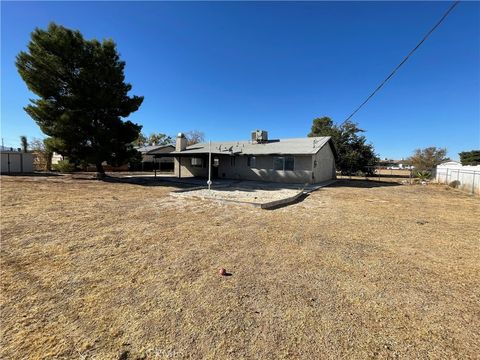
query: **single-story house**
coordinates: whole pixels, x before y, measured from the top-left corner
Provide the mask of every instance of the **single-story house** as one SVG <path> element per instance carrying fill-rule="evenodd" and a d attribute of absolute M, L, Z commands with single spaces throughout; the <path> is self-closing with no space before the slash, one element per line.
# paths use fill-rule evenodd
<path fill-rule="evenodd" d="M 337 155 L 334 145 L 330 137 L 313 137 L 269 140 L 266 131 L 257 130 L 252 133 L 252 139 L 248 141 L 218 142 L 202 143 L 187 146 L 187 140 L 183 134 L 179 133 L 176 140 L 176 149 L 169 154 L 174 155 L 174 174 L 178 177 L 208 177 L 209 152 L 211 152 L 211 178 L 222 178 L 291 183 L 317 183 L 336 178 L 335 163 Z"/>
<path fill-rule="evenodd" d="M 152 170 L 156 169 L 162 171 L 168 171 L 173 172 L 174 168 L 174 162 L 173 158 L 170 154 L 175 150 L 175 146 L 170 144 L 165 145 L 151 145 L 139 147 L 135 148 L 142 154 L 141 168 L 136 170 Z"/>

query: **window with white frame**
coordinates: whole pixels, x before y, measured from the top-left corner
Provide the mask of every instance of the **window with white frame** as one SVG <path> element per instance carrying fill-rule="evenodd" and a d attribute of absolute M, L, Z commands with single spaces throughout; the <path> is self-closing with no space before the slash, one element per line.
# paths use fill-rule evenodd
<path fill-rule="evenodd" d="M 196 167 L 202 167 L 203 163 L 203 159 L 201 158 L 191 158 L 191 166 Z"/>
<path fill-rule="evenodd" d="M 274 170 L 278 170 L 293 171 L 294 169 L 294 157 L 292 156 L 284 156 L 280 157 L 274 157 L 273 160 L 273 168 Z"/>

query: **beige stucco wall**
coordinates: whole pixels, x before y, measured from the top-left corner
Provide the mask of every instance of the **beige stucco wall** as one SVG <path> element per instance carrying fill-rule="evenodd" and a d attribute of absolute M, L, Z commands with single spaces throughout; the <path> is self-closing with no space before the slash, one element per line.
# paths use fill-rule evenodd
<path fill-rule="evenodd" d="M 326 145 L 315 155 L 312 158 L 312 164 L 314 176 L 314 183 L 318 183 L 326 180 L 335 179 L 336 175 L 335 168 L 335 158 L 330 146 Z M 316 161 L 316 167 L 315 164 L 315 159 Z"/>
<path fill-rule="evenodd" d="M 204 158 L 205 167 L 197 167 L 191 166 L 191 157 L 175 157 L 174 162 L 174 172 L 175 176 L 180 177 L 208 177 L 208 158 Z"/>
<path fill-rule="evenodd" d="M 294 171 L 273 170 L 273 166 L 274 156 L 256 156 L 256 164 L 255 168 L 249 168 L 247 160 L 248 156 L 237 156 L 233 167 L 230 157 L 226 157 L 220 157 L 219 174 L 219 178 L 223 177 L 233 179 L 259 180 L 275 182 L 296 183 L 309 183 L 311 180 L 311 156 L 295 156 L 294 165 Z"/>

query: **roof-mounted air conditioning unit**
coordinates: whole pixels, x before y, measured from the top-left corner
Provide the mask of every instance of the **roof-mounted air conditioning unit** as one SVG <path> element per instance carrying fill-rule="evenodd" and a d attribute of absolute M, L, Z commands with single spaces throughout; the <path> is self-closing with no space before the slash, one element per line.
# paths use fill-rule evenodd
<path fill-rule="evenodd" d="M 268 141 L 268 135 L 267 131 L 261 130 L 256 130 L 251 132 L 251 139 L 253 143 L 257 143 L 266 142 Z"/>

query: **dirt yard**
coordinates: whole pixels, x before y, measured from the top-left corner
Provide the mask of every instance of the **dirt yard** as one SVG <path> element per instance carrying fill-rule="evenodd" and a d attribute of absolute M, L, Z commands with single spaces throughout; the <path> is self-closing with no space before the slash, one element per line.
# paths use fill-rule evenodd
<path fill-rule="evenodd" d="M 1 329 L 0 359 L 200 359 L 299 359 L 395 359 L 479 359 L 480 348 L 480 199 L 443 186 L 416 186 L 346 180 L 314 192 L 297 204 L 270 211 L 252 207 L 168 196 L 173 184 L 146 182 L 142 185 L 53 177 L 3 177 L 1 181 Z M 225 267 L 232 276 L 219 276 L 219 267 Z"/>

